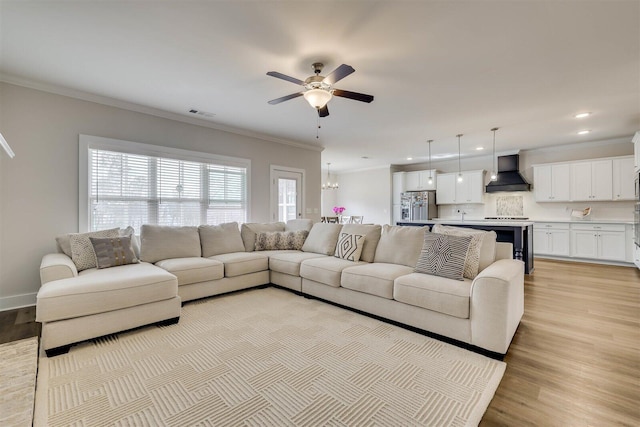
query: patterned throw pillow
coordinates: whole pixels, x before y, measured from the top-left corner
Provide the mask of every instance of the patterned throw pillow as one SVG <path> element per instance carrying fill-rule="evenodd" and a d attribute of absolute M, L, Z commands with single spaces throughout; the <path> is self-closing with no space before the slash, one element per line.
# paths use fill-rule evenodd
<path fill-rule="evenodd" d="M 472 238 L 471 236 L 455 236 L 432 233 L 425 233 L 424 244 L 414 272 L 439 276 L 457 280 L 463 280 L 463 274 L 465 262 Z"/>
<path fill-rule="evenodd" d="M 296 231 L 291 231 L 285 232 L 281 231 L 269 232 L 261 232 L 257 233 L 255 245 L 255 251 L 272 250 L 301 250 L 302 247 L 309 233 L 307 230 L 300 230 Z"/>
<path fill-rule="evenodd" d="M 98 269 L 106 268 L 129 264 L 140 263 L 136 257 L 133 250 L 131 238 L 127 237 L 101 238 L 89 237 L 95 253 L 95 261 Z"/>
<path fill-rule="evenodd" d="M 346 233 L 340 233 L 334 256 L 340 258 L 351 261 L 359 261 L 364 245 L 365 236 L 361 235 Z"/>
<path fill-rule="evenodd" d="M 477 276 L 479 272 L 481 252 L 483 241 L 489 232 L 481 230 L 469 229 L 458 227 L 443 226 L 437 223 L 432 230 L 435 233 L 456 236 L 471 236 L 472 238 L 470 246 L 465 263 L 463 276 L 469 279 L 473 279 Z"/>
<path fill-rule="evenodd" d="M 96 267 L 95 255 L 93 247 L 90 241 L 90 237 L 105 238 L 120 237 L 120 228 L 115 228 L 113 229 L 103 230 L 94 232 L 78 234 L 78 233 L 70 235 L 70 243 L 73 263 L 76 265 L 78 271 Z"/>

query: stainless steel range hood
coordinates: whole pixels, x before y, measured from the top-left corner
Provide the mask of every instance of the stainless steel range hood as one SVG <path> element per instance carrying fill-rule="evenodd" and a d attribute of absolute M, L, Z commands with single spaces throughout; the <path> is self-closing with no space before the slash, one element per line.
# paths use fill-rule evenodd
<path fill-rule="evenodd" d="M 522 176 L 519 172 L 519 155 L 515 153 L 515 155 L 503 156 L 498 157 L 498 169 L 497 178 L 495 181 L 491 181 L 486 187 L 486 193 L 500 192 L 530 191 L 530 185 Z"/>

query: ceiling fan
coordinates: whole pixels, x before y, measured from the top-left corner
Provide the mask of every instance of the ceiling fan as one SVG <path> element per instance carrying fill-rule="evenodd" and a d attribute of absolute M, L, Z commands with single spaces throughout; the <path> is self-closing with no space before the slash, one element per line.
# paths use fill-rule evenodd
<path fill-rule="evenodd" d="M 321 76 L 320 74 L 324 66 L 322 63 L 313 63 L 312 65 L 315 75 L 309 77 L 304 81 L 273 71 L 267 72 L 267 75 L 285 80 L 301 86 L 305 89 L 302 91 L 275 99 L 268 101 L 269 104 L 274 105 L 303 95 L 309 104 L 317 110 L 319 117 L 325 117 L 329 115 L 327 104 L 334 95 L 359 101 L 369 103 L 373 101 L 374 97 L 370 95 L 332 88 L 334 84 L 342 79 L 355 72 L 354 68 L 346 64 L 342 64 L 327 76 Z"/>

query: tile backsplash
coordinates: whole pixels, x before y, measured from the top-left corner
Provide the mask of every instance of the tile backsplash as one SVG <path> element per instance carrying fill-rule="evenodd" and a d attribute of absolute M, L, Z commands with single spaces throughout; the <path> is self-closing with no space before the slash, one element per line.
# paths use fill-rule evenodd
<path fill-rule="evenodd" d="M 496 216 L 516 217 L 520 217 L 524 216 L 523 211 L 523 196 L 519 195 L 507 195 L 505 196 L 501 195 L 496 198 Z"/>

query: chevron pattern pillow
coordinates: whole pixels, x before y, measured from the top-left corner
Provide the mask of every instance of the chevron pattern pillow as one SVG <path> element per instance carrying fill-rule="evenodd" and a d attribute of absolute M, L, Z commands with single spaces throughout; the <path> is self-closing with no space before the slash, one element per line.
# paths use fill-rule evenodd
<path fill-rule="evenodd" d="M 472 240 L 472 236 L 455 236 L 432 233 L 425 233 L 423 246 L 420 257 L 415 268 L 415 272 L 429 274 L 457 280 L 463 280 L 463 276 L 465 261 Z"/>
<path fill-rule="evenodd" d="M 334 256 L 343 259 L 351 261 L 359 261 L 364 245 L 365 236 L 356 234 L 344 233 L 340 233 Z"/>

